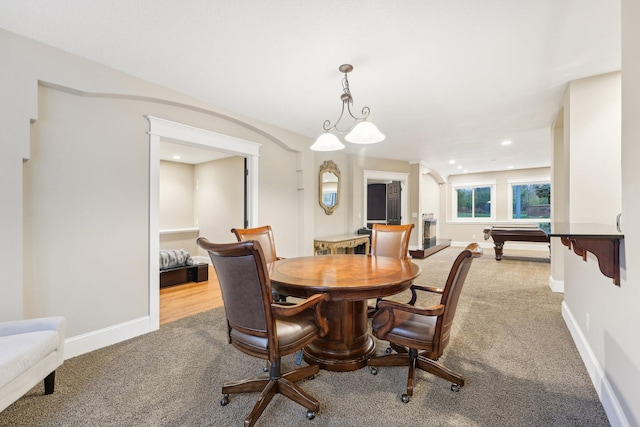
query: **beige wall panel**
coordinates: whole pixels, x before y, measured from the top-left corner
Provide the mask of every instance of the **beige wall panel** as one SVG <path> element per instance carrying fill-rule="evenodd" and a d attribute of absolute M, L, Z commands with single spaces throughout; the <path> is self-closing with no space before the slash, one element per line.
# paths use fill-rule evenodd
<path fill-rule="evenodd" d="M 80 97 L 42 87 L 39 92 L 39 120 L 32 125 L 31 159 L 25 163 L 25 228 L 30 232 L 25 244 L 25 313 L 29 316 L 65 315 L 68 320 L 68 335 L 72 336 L 145 315 L 148 311 L 148 147 L 146 140 L 146 122 L 140 114 L 133 114 L 131 101 Z"/>
<path fill-rule="evenodd" d="M 160 167 L 159 172 L 160 176 L 159 195 L 160 205 L 159 210 L 160 220 L 159 218 L 160 230 L 173 229 L 190 228 L 194 227 L 194 165 L 168 161 L 160 161 Z"/>
<path fill-rule="evenodd" d="M 200 235 L 213 242 L 220 243 L 237 241 L 230 231 L 234 227 L 243 229 L 244 211 L 244 158 L 236 156 L 195 165 L 194 169 L 195 193 L 195 221 L 200 230 Z M 206 251 L 199 249 L 199 255 L 206 256 Z"/>

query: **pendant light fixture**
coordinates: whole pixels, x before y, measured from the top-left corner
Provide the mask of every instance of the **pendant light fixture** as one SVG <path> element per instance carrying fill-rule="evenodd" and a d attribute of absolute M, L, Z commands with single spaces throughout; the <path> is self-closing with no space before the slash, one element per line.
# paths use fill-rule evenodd
<path fill-rule="evenodd" d="M 333 126 L 328 119 L 322 124 L 325 132 L 317 138 L 315 142 L 310 148 L 315 151 L 336 151 L 346 147 L 331 131 L 341 134 L 345 134 L 345 141 L 356 144 L 370 144 L 383 141 L 385 137 L 377 128 L 374 124 L 367 120 L 370 114 L 370 108 L 365 106 L 362 110 L 362 117 L 357 117 L 353 115 L 350 108 L 353 103 L 353 99 L 350 91 L 348 79 L 348 73 L 353 70 L 353 66 L 349 64 L 344 64 L 339 67 L 339 71 L 345 74 L 342 80 L 343 94 L 341 95 L 342 109 L 340 116 Z M 349 127 L 342 130 L 338 128 L 338 126 L 345 113 L 345 109 L 348 114 L 354 121 Z"/>

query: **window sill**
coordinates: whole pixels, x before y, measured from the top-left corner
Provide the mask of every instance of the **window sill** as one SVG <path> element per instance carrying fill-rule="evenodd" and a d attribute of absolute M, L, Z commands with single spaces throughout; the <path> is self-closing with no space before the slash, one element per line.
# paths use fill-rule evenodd
<path fill-rule="evenodd" d="M 169 229 L 163 229 L 159 231 L 160 235 L 173 234 L 186 233 L 190 233 L 199 232 L 200 228 L 194 227 L 196 228 L 189 228 Z"/>

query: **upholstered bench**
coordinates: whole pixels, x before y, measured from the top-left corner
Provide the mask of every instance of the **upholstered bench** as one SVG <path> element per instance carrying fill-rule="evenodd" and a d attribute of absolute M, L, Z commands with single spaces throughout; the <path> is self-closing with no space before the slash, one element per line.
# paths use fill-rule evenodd
<path fill-rule="evenodd" d="M 166 249 L 160 251 L 159 263 L 160 267 L 160 288 L 188 282 L 200 282 L 208 280 L 208 263 L 195 263 L 189 253 L 182 249 Z"/>
<path fill-rule="evenodd" d="M 44 318 L 5 322 L 0 322 L 0 412 L 30 390 L 39 382 L 44 379 L 45 394 L 50 394 L 54 392 L 55 380 L 55 370 L 64 362 L 64 343 L 66 328 L 66 322 L 64 317 L 50 317 Z"/>

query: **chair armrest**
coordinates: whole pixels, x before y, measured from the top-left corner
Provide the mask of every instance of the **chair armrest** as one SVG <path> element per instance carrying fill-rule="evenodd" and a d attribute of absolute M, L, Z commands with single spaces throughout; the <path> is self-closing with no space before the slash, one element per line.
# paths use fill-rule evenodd
<path fill-rule="evenodd" d="M 390 301 L 383 300 L 379 302 L 379 307 L 382 311 L 383 309 L 390 310 L 395 310 L 427 316 L 438 316 L 443 314 L 445 306 L 443 304 L 439 304 L 428 308 L 424 308 L 418 307 L 411 305 Z"/>
<path fill-rule="evenodd" d="M 315 294 L 301 302 L 294 305 L 280 305 L 274 302 L 271 306 L 273 314 L 278 317 L 289 317 L 300 313 L 309 308 L 314 307 L 314 320 L 316 324 L 320 329 L 320 336 L 323 337 L 328 333 L 328 323 L 326 317 L 322 316 L 321 309 L 322 301 L 329 301 L 329 295 L 324 293 L 320 294 Z"/>
<path fill-rule="evenodd" d="M 309 308 L 319 303 L 319 302 L 328 300 L 329 298 L 328 294 L 315 294 L 310 297 L 300 302 L 295 304 L 289 304 L 285 305 L 277 303 L 271 303 L 272 313 L 279 317 L 288 317 L 296 315 Z"/>
<path fill-rule="evenodd" d="M 410 301 L 406 304 L 413 305 L 414 305 L 417 300 L 417 295 L 416 291 L 418 290 L 423 291 L 434 293 L 443 294 L 444 290 L 445 289 L 428 286 L 416 285 L 411 285 L 410 290 L 412 294 Z"/>
<path fill-rule="evenodd" d="M 418 290 L 435 293 L 441 294 L 444 293 L 444 289 L 430 286 L 414 285 L 412 285 L 411 288 Z"/>
<path fill-rule="evenodd" d="M 444 313 L 444 305 L 441 304 L 425 309 L 411 305 L 395 302 L 393 301 L 381 300 L 378 305 L 379 310 L 376 317 L 384 312 L 387 314 L 386 322 L 378 328 L 376 336 L 381 339 L 386 339 L 387 334 L 393 327 L 395 323 L 395 312 L 398 311 L 413 313 L 426 316 L 437 316 Z"/>

